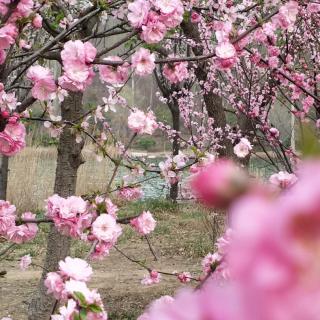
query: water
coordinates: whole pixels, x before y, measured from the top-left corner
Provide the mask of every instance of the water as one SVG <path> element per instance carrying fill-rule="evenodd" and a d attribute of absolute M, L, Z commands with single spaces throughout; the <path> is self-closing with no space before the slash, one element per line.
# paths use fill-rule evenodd
<path fill-rule="evenodd" d="M 144 199 L 157 198 L 166 198 L 169 192 L 169 188 L 165 181 L 156 174 L 152 173 L 145 173 L 147 174 L 139 179 L 144 180 L 148 178 L 155 177 L 142 183 L 142 189 L 144 193 Z M 255 176 L 264 179 L 268 179 L 272 174 L 276 172 L 276 169 L 271 165 L 259 158 L 256 157 L 251 159 L 249 166 L 249 172 Z M 119 178 L 123 175 L 128 174 L 128 169 L 122 168 L 118 176 Z M 157 164 L 165 158 L 162 157 L 159 157 L 152 159 L 152 163 Z M 183 177 L 188 177 L 188 172 L 186 171 L 183 175 Z M 115 181 L 118 183 L 121 181 L 117 180 Z"/>

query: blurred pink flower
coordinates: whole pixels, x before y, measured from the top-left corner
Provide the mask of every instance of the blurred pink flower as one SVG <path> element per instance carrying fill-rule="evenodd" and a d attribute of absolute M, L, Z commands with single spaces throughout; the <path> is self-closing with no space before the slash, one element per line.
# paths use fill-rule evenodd
<path fill-rule="evenodd" d="M 24 271 L 31 265 L 32 261 L 32 259 L 30 255 L 28 255 L 30 254 L 23 256 L 20 261 L 19 266 L 22 271 Z"/>
<path fill-rule="evenodd" d="M 270 176 L 269 181 L 270 183 L 279 187 L 282 189 L 286 189 L 286 188 L 290 187 L 296 183 L 298 179 L 296 175 L 288 173 L 288 172 L 281 171 L 278 173 L 274 174 Z"/>
<path fill-rule="evenodd" d="M 222 208 L 228 206 L 234 199 L 242 194 L 247 190 L 249 184 L 248 175 L 231 161 L 222 159 L 215 162 L 204 167 L 202 169 L 199 173 L 195 174 L 191 181 L 191 187 L 196 197 L 206 205 L 210 207 Z"/>

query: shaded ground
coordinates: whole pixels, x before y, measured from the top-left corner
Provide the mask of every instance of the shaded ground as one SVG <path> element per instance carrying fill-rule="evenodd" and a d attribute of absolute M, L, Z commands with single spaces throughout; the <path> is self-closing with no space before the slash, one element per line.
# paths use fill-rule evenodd
<path fill-rule="evenodd" d="M 118 247 L 133 259 L 145 260 L 147 265 L 161 271 L 169 272 L 178 271 L 189 271 L 195 275 L 199 274 L 201 258 L 208 252 L 212 250 L 212 242 L 206 218 L 209 214 L 197 206 L 182 204 L 175 206 L 166 201 L 136 203 L 129 208 L 123 208 L 120 214 L 127 215 L 139 212 L 147 208 L 155 214 L 158 222 L 157 229 L 151 237 L 151 241 L 159 259 L 155 261 L 148 247 L 147 243 L 133 232 L 131 228 L 126 226 Z M 112 250 L 110 256 L 101 261 L 93 262 L 94 276 L 90 284 L 92 288 L 97 287 L 104 300 L 110 319 L 135 319 L 151 300 L 165 294 L 171 294 L 182 285 L 173 277 L 163 276 L 160 284 L 148 287 L 142 286 L 140 282 L 146 272 L 136 264 L 129 261 L 117 251 Z M 15 320 L 22 320 L 26 319 L 27 302 L 36 286 L 42 269 L 33 267 L 24 272 L 20 271 L 17 265 L 19 257 L 29 253 L 33 255 L 34 262 L 41 264 L 43 250 L 40 244 L 44 241 L 47 228 L 44 227 L 41 234 L 33 244 L 28 244 L 18 248 L 15 252 L 8 255 L 6 260 L 0 262 L 0 269 L 8 272 L 4 278 L 0 278 L 0 317 L 10 315 Z M 89 248 L 75 242 L 72 249 L 72 256 L 83 257 Z"/>

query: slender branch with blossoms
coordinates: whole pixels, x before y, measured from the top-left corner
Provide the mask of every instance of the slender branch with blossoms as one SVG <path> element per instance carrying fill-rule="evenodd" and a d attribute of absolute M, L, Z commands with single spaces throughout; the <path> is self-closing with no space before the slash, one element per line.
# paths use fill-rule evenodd
<path fill-rule="evenodd" d="M 39 223 L 52 223 L 61 234 L 92 244 L 91 258 L 103 258 L 114 247 L 132 262 L 137 262 L 115 247 L 122 232 L 121 224 L 128 224 L 148 241 L 148 234 L 154 230 L 156 222 L 148 210 L 132 217 L 117 218 L 118 209 L 109 197 L 113 190 L 120 199 L 131 201 L 141 198 L 140 178 L 147 172 L 160 174 L 169 186 L 181 182 L 185 170 L 194 174 L 192 186 L 195 196 L 211 207 L 231 208 L 232 236 L 227 232 L 228 241 L 221 240 L 217 253 L 208 255 L 203 262 L 205 276 L 197 291 L 178 296 L 175 300 L 167 296 L 151 306 L 141 319 L 186 319 L 185 314 L 207 319 L 301 319 L 302 315 L 309 319 L 315 319 L 319 312 L 315 299 L 318 295 L 315 255 L 317 243 L 317 183 L 312 176 L 318 177 L 318 161 L 299 167 L 300 154 L 283 143 L 280 130 L 271 122 L 271 111 L 283 105 L 301 122 L 310 121 L 320 128 L 319 95 L 320 69 L 319 42 L 320 4 L 314 1 L 235 1 L 225 0 L 208 2 L 173 0 L 94 1 L 0 0 L 0 154 L 11 158 L 26 148 L 26 125 L 32 121 L 41 121 L 52 137 L 57 138 L 66 131 L 71 133 L 80 148 L 86 136 L 92 140 L 97 157 L 108 158 L 115 165 L 105 192 L 85 197 L 52 195 L 47 200 L 45 219 L 38 219 L 31 211 L 18 215 L 16 207 L 4 199 L 0 201 L 0 236 L 18 245 L 36 237 Z M 91 277 L 92 269 L 85 261 L 67 257 L 60 262 L 58 271 L 48 273 L 45 282 L 49 293 L 65 304 L 52 319 L 58 320 L 107 319 L 99 293 L 88 288 L 86 283 Z M 179 110 L 185 131 L 175 132 L 169 124 L 159 122 L 151 109 L 143 111 L 127 102 L 121 95 L 122 90 L 134 77 L 148 77 L 162 73 L 163 77 L 159 83 L 158 100 L 175 104 Z M 129 156 L 132 140 L 141 135 L 153 135 L 158 128 L 171 140 L 174 136 L 184 148 L 192 152 L 181 152 L 164 160 L 155 168 L 146 162 Z M 71 94 L 87 92 L 97 74 L 107 89 L 102 105 L 96 104 L 75 119 L 61 119 L 60 105 Z M 280 172 L 269 178 L 273 187 L 251 181 L 245 173 L 226 160 L 215 160 L 221 155 L 235 156 L 243 164 L 260 147 L 268 159 Z M 127 144 L 118 138 L 107 115 L 121 108 L 129 110 L 127 125 L 133 137 Z M 158 283 L 162 272 L 143 266 L 149 273 L 143 281 L 144 285 Z M 119 186 L 113 187 L 121 166 L 131 171 L 129 175 L 121 175 Z M 35 103 L 39 103 L 44 113 L 39 117 L 31 115 Z M 107 150 L 110 139 L 116 148 L 116 156 L 111 156 Z M 187 283 L 193 277 L 182 272 L 177 279 Z M 164 94 L 164 81 L 172 88 L 169 95 Z M 228 120 L 226 112 L 236 116 L 236 120 Z M 254 296 L 257 308 L 249 309 Z M 107 45 L 115 34 L 121 38 Z M 219 302 L 232 301 L 237 308 Z M 304 281 L 307 271 L 313 281 Z M 216 284 L 228 280 L 223 289 Z M 25 266 L 30 262 L 26 258 L 21 265 Z"/>

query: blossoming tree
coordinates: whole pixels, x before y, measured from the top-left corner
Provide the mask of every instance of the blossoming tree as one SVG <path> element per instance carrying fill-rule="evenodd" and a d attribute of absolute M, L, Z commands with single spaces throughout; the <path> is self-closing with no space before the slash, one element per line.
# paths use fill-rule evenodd
<path fill-rule="evenodd" d="M 230 1 L 136 0 L 132 1 L 22 0 L 0 0 L 0 108 L 0 153 L 11 158 L 25 148 L 26 126 L 33 121 L 41 121 L 53 137 L 59 137 L 58 154 L 54 194 L 46 200 L 46 217 L 40 220 L 31 211 L 18 216 L 16 207 L 3 199 L 0 204 L 0 235 L 10 242 L 21 244 L 36 237 L 39 223 L 50 223 L 52 227 L 49 235 L 43 275 L 30 307 L 29 319 L 44 319 L 57 312 L 51 319 L 106 319 L 107 315 L 99 294 L 86 285 L 93 271 L 85 260 L 68 257 L 71 238 L 90 243 L 92 247 L 87 258 L 99 258 L 107 256 L 121 234 L 121 224 L 130 224 L 139 234 L 146 236 L 154 230 L 156 223 L 150 211 L 118 220 L 117 208 L 110 199 L 111 192 L 128 201 L 141 197 L 139 183 L 146 172 L 161 174 L 168 184 L 176 185 L 185 169 L 196 175 L 192 185 L 196 196 L 215 208 L 226 207 L 241 196 L 233 211 L 240 212 L 233 223 L 235 235 L 229 249 L 227 239 L 220 239 L 218 254 L 207 256 L 203 263 L 206 276 L 200 284 L 196 293 L 187 293 L 176 299 L 166 297 L 151 306 L 141 319 L 187 319 L 186 311 L 197 318 L 220 319 L 301 319 L 306 306 L 318 296 L 317 288 L 303 281 L 308 264 L 312 266 L 312 279 L 317 280 L 316 263 L 309 255 L 305 243 L 317 245 L 317 207 L 306 207 L 305 202 L 297 196 L 304 187 L 311 192 L 307 197 L 313 205 L 317 198 L 317 190 L 312 193 L 312 171 L 319 172 L 319 164 L 308 164 L 301 172 L 301 184 L 293 173 L 297 168 L 299 154 L 283 143 L 279 129 L 273 125 L 270 115 L 272 109 L 283 107 L 301 122 L 310 121 L 319 127 L 319 42 L 320 4 L 313 1 Z M 177 109 L 190 135 L 184 136 L 179 130 L 158 122 L 152 110 L 143 111 L 127 103 L 120 93 L 133 75 L 150 78 L 154 72 L 163 78 L 161 83 L 170 84 L 170 94 L 159 95 Z M 74 196 L 78 169 L 83 161 L 81 154 L 85 138 L 93 142 L 98 157 L 107 157 L 115 166 L 105 193 L 78 197 Z M 142 134 L 152 135 L 156 129 L 160 129 L 182 147 L 193 152 L 192 158 L 178 152 L 155 168 L 130 156 L 128 151 L 135 138 Z M 270 190 L 263 184 L 252 184 L 245 173 L 226 160 L 213 161 L 218 156 L 236 157 L 244 164 L 255 151 L 254 146 L 259 146 L 271 164 L 286 171 L 272 176 L 271 182 L 278 187 Z M 128 143 L 122 143 L 116 136 L 105 114 L 117 108 L 129 109 L 128 124 L 131 136 Z M 106 93 L 102 103 L 84 109 L 82 95 L 91 85 L 96 74 L 106 86 Z M 144 265 L 148 272 L 143 284 L 159 283 L 161 272 Z M 116 189 L 111 189 L 121 165 L 131 171 Z M 251 202 L 260 209 L 252 224 L 246 225 Z M 291 192 L 274 200 L 273 194 L 296 183 Z M 309 319 L 316 319 L 318 312 L 316 302 L 307 314 Z M 33 104 L 39 104 L 43 112 L 41 117 L 33 117 Z M 225 281 L 229 274 L 235 281 L 219 289 L 217 281 Z M 182 283 L 193 279 L 188 272 L 176 275 Z M 108 150 L 109 140 L 116 146 L 117 156 L 111 155 Z M 247 309 L 254 295 L 257 300 L 258 309 Z M 223 307 L 227 296 L 238 308 Z M 283 214 L 277 229 L 272 230 L 273 223 Z M 23 269 L 31 262 L 26 256 L 21 262 Z M 48 65 L 54 60 L 55 70 Z M 191 309 L 178 308 L 187 304 Z M 101 45 L 101 38 L 109 45 Z M 111 42 L 115 35 L 121 38 Z M 210 300 L 219 302 L 212 306 Z M 283 201 L 294 205 L 282 205 Z M 250 196 L 242 198 L 247 191 Z M 285 299 L 278 298 L 285 293 Z"/>

